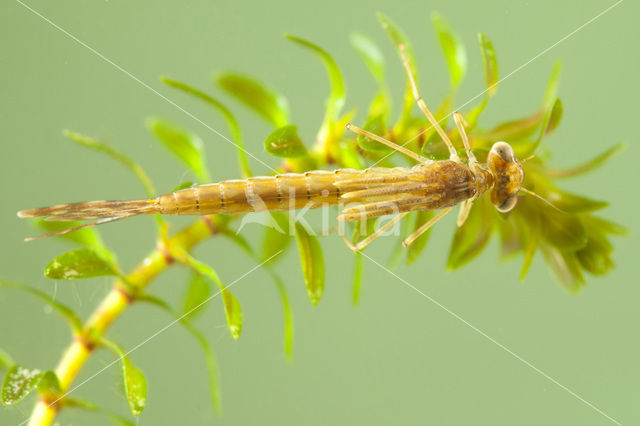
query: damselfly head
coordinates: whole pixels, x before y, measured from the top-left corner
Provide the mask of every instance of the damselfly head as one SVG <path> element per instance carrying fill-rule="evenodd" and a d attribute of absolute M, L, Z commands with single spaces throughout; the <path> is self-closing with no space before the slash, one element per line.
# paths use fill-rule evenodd
<path fill-rule="evenodd" d="M 517 202 L 518 193 L 522 185 L 524 178 L 524 173 L 522 165 L 515 157 L 513 149 L 508 143 L 500 141 L 495 143 L 492 147 L 487 158 L 487 163 L 494 176 L 495 182 L 490 197 L 499 212 L 507 212 L 514 208 Z"/>

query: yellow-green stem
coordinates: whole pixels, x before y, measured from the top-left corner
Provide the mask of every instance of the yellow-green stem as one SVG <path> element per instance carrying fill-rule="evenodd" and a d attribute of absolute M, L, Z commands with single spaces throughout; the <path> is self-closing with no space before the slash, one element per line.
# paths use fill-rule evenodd
<path fill-rule="evenodd" d="M 75 335 L 73 341 L 66 350 L 56 369 L 62 391 L 61 396 L 70 389 L 71 384 L 97 344 L 107 329 L 118 317 L 134 298 L 136 293 L 141 291 L 160 273 L 172 263 L 167 246 L 178 248 L 188 251 L 195 245 L 217 232 L 216 218 L 212 216 L 205 216 L 166 241 L 159 244 L 157 248 L 144 259 L 124 280 L 116 280 L 112 289 L 103 300 L 83 326 L 82 332 Z M 59 410 L 61 401 L 41 398 L 36 404 L 29 420 L 29 426 L 46 426 L 52 424 Z"/>

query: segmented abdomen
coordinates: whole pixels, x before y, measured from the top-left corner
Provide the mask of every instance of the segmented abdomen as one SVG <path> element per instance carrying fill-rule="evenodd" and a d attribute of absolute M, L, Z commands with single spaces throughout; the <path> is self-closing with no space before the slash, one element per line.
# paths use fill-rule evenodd
<path fill-rule="evenodd" d="M 229 180 L 216 183 L 195 186 L 158 197 L 158 211 L 163 214 L 230 214 L 269 210 L 286 210 L 302 208 L 316 208 L 339 203 L 341 195 L 348 191 L 364 189 L 374 186 L 406 180 L 410 171 L 405 168 L 372 168 L 367 170 L 347 169 L 340 169 L 333 171 L 316 170 L 300 174 L 289 173 L 262 177 L 252 177 L 240 180 Z"/>

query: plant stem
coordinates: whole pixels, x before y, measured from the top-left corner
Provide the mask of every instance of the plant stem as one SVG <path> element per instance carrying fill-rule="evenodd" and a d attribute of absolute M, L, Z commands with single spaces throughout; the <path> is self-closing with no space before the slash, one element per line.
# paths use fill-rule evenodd
<path fill-rule="evenodd" d="M 73 381 L 93 350 L 97 347 L 100 340 L 109 326 L 114 322 L 130 303 L 135 300 L 135 295 L 139 293 L 159 274 L 173 263 L 168 247 L 179 248 L 188 252 L 197 244 L 210 236 L 218 233 L 219 229 L 216 216 L 204 216 L 165 241 L 159 243 L 157 248 L 153 251 L 123 280 L 116 279 L 112 288 L 85 323 L 81 332 L 74 335 L 73 341 L 65 351 L 55 371 L 60 382 L 61 392 L 58 399 L 46 399 L 41 397 L 36 404 L 29 420 L 29 426 L 47 426 L 53 422 L 61 406 L 64 394 L 68 392 Z"/>

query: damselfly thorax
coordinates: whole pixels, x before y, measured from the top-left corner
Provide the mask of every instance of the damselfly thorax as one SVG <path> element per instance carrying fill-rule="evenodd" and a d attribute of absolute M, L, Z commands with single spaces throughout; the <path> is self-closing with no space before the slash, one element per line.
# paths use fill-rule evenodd
<path fill-rule="evenodd" d="M 464 128 L 465 123 L 461 114 L 454 112 L 453 118 L 462 140 L 467 158 L 463 162 L 449 138 L 419 95 L 405 52 L 401 49 L 404 65 L 417 104 L 447 146 L 450 156 L 448 160 L 434 161 L 352 124 L 347 125 L 348 129 L 385 145 L 418 161 L 412 168 L 401 167 L 390 168 L 374 167 L 363 170 L 354 169 L 316 170 L 298 174 L 291 173 L 226 181 L 195 186 L 151 199 L 120 201 L 98 201 L 68 204 L 21 211 L 17 215 L 22 218 L 43 216 L 52 221 L 93 220 L 95 221 L 45 235 L 41 237 L 61 234 L 83 228 L 143 214 L 187 215 L 236 214 L 270 210 L 289 210 L 303 208 L 317 208 L 334 205 L 344 206 L 337 219 L 343 221 L 355 221 L 390 215 L 395 216 L 373 234 L 355 244 L 345 240 L 352 250 L 362 249 L 413 210 L 440 210 L 437 214 L 404 241 L 406 247 L 459 204 L 457 226 L 463 226 L 474 200 L 488 192 L 493 203 L 500 212 L 507 212 L 516 206 L 518 191 L 531 192 L 521 187 L 524 177 L 522 164 L 515 157 L 512 147 L 507 142 L 496 142 L 489 152 L 486 163 L 478 162 L 472 151 Z"/>

